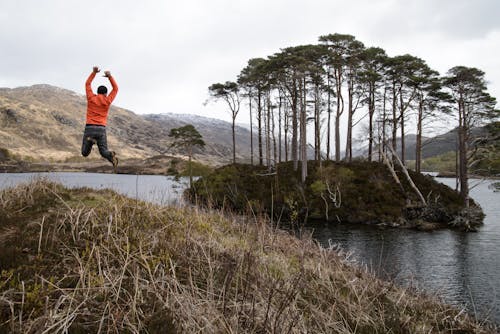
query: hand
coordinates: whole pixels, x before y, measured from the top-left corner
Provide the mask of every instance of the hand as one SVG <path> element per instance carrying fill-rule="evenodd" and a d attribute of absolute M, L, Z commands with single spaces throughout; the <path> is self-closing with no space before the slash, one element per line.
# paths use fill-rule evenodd
<path fill-rule="evenodd" d="M 105 71 L 104 73 L 104 77 L 109 77 L 107 78 L 111 77 L 111 75 L 110 71 Z"/>
<path fill-rule="evenodd" d="M 93 72 L 96 73 L 100 72 L 100 70 L 98 66 L 94 66 L 93 68 Z"/>

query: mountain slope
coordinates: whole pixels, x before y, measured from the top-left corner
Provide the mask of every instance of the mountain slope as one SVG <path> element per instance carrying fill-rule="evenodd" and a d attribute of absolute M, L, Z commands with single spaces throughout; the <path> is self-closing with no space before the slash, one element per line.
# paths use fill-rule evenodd
<path fill-rule="evenodd" d="M 86 100 L 85 96 L 68 90 L 48 85 L 35 85 L 30 87 L 8 88 L 0 88 L 0 147 L 23 159 L 59 161 L 79 157 L 83 130 L 85 122 Z M 168 114 L 160 115 L 138 115 L 126 109 L 111 106 L 108 122 L 108 144 L 111 149 L 117 151 L 122 158 L 137 158 L 142 159 L 164 153 L 182 155 L 183 152 L 169 150 L 171 141 L 168 135 L 170 129 L 190 123 L 194 125 L 202 134 L 207 145 L 205 150 L 196 152 L 198 158 L 207 162 L 217 164 L 228 162 L 232 151 L 230 123 L 197 116 Z M 240 127 L 237 129 L 238 143 L 238 159 L 246 159 L 249 155 L 249 144 L 245 141 L 250 139 L 249 131 Z M 97 150 L 93 150 L 92 158 L 99 158 Z"/>
<path fill-rule="evenodd" d="M 425 159 L 435 157 L 447 153 L 456 151 L 457 147 L 457 130 L 456 128 L 443 134 L 438 135 L 434 137 L 422 137 L 422 158 Z M 415 160 L 416 154 L 416 134 L 409 134 L 405 136 L 405 156 L 406 160 Z M 472 137 L 485 137 L 489 132 L 487 126 L 472 128 Z M 354 156 L 361 157 L 366 157 L 368 153 L 368 149 L 364 142 L 358 147 L 354 148 Z M 400 155 L 401 152 L 401 138 L 397 136 L 397 150 Z"/>
<path fill-rule="evenodd" d="M 443 134 L 430 138 L 424 138 L 422 141 L 422 158 L 424 159 L 437 156 L 446 153 L 451 152 L 455 152 L 457 149 L 457 140 L 458 136 L 457 132 L 457 128 L 456 128 Z M 414 139 L 413 142 L 406 145 L 406 155 L 407 159 L 411 160 L 415 160 L 415 152 L 416 144 Z M 485 126 L 473 128 L 471 132 L 473 137 L 481 137 L 485 136 L 488 132 L 487 128 Z"/>

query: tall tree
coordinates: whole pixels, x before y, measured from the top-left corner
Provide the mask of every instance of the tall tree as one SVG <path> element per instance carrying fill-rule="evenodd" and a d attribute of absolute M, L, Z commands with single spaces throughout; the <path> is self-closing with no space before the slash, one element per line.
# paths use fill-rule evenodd
<path fill-rule="evenodd" d="M 421 69 L 426 66 L 423 60 L 408 54 L 405 55 L 388 58 L 386 75 L 387 74 L 391 83 L 393 116 L 393 122 L 392 141 L 394 150 L 396 151 L 397 143 L 397 129 L 400 128 L 400 136 L 401 146 L 400 151 L 402 163 L 405 164 L 405 135 L 406 137 L 405 122 L 408 117 L 407 113 L 411 108 L 411 106 L 415 99 L 417 91 L 415 82 L 418 81 L 418 74 Z"/>
<path fill-rule="evenodd" d="M 472 158 L 469 154 L 469 147 L 471 139 L 471 132 L 472 128 L 490 120 L 494 120 L 500 116 L 500 112 L 495 109 L 496 99 L 488 93 L 483 71 L 476 68 L 472 68 L 463 66 L 457 66 L 450 69 L 444 79 L 444 85 L 449 89 L 454 103 L 458 118 L 458 173 L 461 197 L 465 205 L 469 205 L 468 171 L 470 159 Z"/>
<path fill-rule="evenodd" d="M 189 124 L 182 127 L 170 129 L 169 137 L 172 137 L 174 140 L 170 147 L 176 147 L 187 150 L 189 159 L 189 185 L 191 188 L 193 180 L 192 169 L 192 164 L 193 148 L 196 147 L 202 148 L 205 146 L 205 142 L 203 141 L 202 136 L 195 128 L 193 125 Z"/>
<path fill-rule="evenodd" d="M 384 75 L 383 71 L 387 56 L 383 49 L 374 47 L 366 48 L 361 56 L 362 60 L 360 78 L 361 82 L 366 88 L 366 99 L 365 103 L 368 108 L 368 160 L 372 162 L 373 156 L 374 134 L 374 120 L 376 105 L 377 88 L 383 83 Z M 384 93 L 383 99 L 385 99 L 385 91 Z M 385 114 L 381 116 L 385 119 Z"/>
<path fill-rule="evenodd" d="M 232 120 L 232 135 L 233 157 L 233 164 L 237 163 L 236 162 L 235 123 L 235 121 L 237 116 L 240 109 L 241 99 L 240 99 L 238 83 L 228 81 L 223 84 L 219 83 L 212 84 L 209 88 L 209 92 L 214 99 L 221 99 L 225 101 L 229 107 L 231 112 Z"/>
<path fill-rule="evenodd" d="M 252 89 L 253 95 L 257 103 L 257 112 L 256 116 L 257 120 L 258 140 L 258 145 L 259 165 L 263 166 L 263 138 L 262 129 L 263 109 L 262 107 L 266 89 L 267 89 L 267 60 L 263 58 L 253 58 L 248 61 L 248 65 L 243 69 L 238 78 L 238 83 L 245 86 L 248 89 Z"/>
<path fill-rule="evenodd" d="M 253 165 L 254 163 L 254 148 L 253 127 L 253 122 L 252 103 L 254 96 L 254 89 L 252 85 L 247 82 L 243 80 L 241 80 L 241 75 L 238 79 L 238 83 L 243 92 L 242 96 L 248 98 L 249 113 L 250 135 L 250 164 Z"/>
<path fill-rule="evenodd" d="M 286 94 L 283 94 L 289 102 L 291 118 L 291 158 L 293 162 L 294 171 L 298 169 L 298 150 L 299 146 L 298 139 L 298 128 L 299 118 L 298 119 L 299 96 L 300 69 L 299 68 L 300 64 L 303 60 L 300 55 L 298 47 L 291 47 L 283 50 L 279 53 L 275 54 L 269 58 L 271 64 L 270 66 L 273 70 L 273 75 L 277 83 Z M 289 125 L 286 125 L 288 131 Z"/>
<path fill-rule="evenodd" d="M 414 83 L 416 90 L 416 114 L 417 118 L 416 127 L 415 164 L 415 171 L 421 173 L 422 151 L 422 139 L 424 131 L 426 127 L 425 121 L 431 119 L 435 119 L 439 113 L 448 113 L 449 111 L 448 106 L 451 96 L 442 90 L 442 82 L 438 72 L 433 70 L 424 64 L 414 79 Z"/>
<path fill-rule="evenodd" d="M 320 36 L 319 41 L 328 48 L 328 62 L 333 71 L 332 75 L 334 82 L 336 101 L 335 126 L 335 160 L 340 161 L 340 120 L 345 108 L 342 88 L 345 80 L 346 60 L 348 54 L 348 50 L 352 48 L 353 43 L 356 43 L 355 37 L 351 35 L 339 34 L 329 34 L 331 35 Z"/>
<path fill-rule="evenodd" d="M 348 101 L 347 117 L 348 115 L 347 125 L 346 146 L 345 157 L 348 162 L 352 161 L 352 137 L 354 124 L 353 121 L 354 114 L 360 105 L 365 88 L 361 83 L 361 65 L 363 53 L 365 49 L 363 43 L 353 40 L 348 46 L 346 53 L 346 77 Z"/>

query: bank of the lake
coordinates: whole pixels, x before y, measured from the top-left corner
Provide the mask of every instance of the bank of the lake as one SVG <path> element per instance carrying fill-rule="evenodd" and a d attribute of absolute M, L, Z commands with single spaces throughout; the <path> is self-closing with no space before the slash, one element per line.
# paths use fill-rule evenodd
<path fill-rule="evenodd" d="M 189 176 L 189 170 L 196 176 L 209 174 L 213 168 L 209 165 L 202 162 L 196 161 L 189 162 L 189 160 L 167 155 L 159 155 L 150 157 L 146 159 L 137 159 L 132 158 L 124 159 L 120 159 L 118 167 L 115 171 L 110 163 L 104 159 L 88 159 L 81 157 L 72 159 L 65 161 L 32 161 L 24 159 L 2 158 L 0 149 L 0 172 L 7 173 L 55 173 L 66 172 L 105 173 L 111 174 L 112 173 L 138 175 Z"/>
<path fill-rule="evenodd" d="M 308 237 L 298 239 L 266 223 L 186 208 L 160 206 L 124 197 L 108 190 L 70 189 L 43 180 L 0 191 L 0 244 L 2 248 L 0 255 L 0 329 L 4 332 L 60 331 L 79 332 L 116 331 L 166 333 L 202 331 L 206 332 L 341 333 L 493 333 L 497 330 L 473 319 L 464 312 L 410 289 L 402 289 L 352 264 L 339 252 L 321 247 Z"/>

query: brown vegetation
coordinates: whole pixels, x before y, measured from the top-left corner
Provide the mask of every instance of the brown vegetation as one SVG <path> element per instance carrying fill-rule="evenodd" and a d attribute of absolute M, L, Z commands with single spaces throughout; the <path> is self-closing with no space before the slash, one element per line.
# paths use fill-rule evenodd
<path fill-rule="evenodd" d="M 0 192 L 0 332 L 29 333 L 145 332 L 154 333 L 435 333 L 493 333 L 494 329 L 473 320 L 463 312 L 410 289 L 403 289 L 375 278 L 371 273 L 350 263 L 337 251 L 321 248 L 308 235 L 298 239 L 256 218 L 249 219 L 224 216 L 216 212 L 201 212 L 193 208 L 161 207 L 125 198 L 109 191 L 69 190 L 53 183 L 38 181 Z"/>

